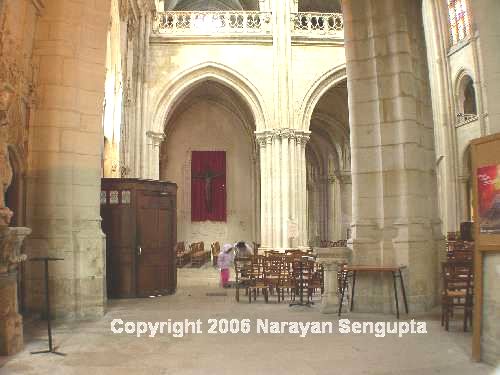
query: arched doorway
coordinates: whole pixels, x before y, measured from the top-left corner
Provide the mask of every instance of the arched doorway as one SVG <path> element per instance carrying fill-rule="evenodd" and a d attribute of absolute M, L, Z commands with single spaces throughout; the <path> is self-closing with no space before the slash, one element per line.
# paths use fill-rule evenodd
<path fill-rule="evenodd" d="M 167 115 L 164 134 L 166 139 L 162 142 L 160 153 L 160 179 L 176 182 L 178 186 L 177 205 L 177 239 L 186 243 L 204 242 L 206 250 L 214 242 L 224 243 L 242 240 L 249 242 L 258 242 L 260 232 L 259 163 L 254 134 L 256 128 L 254 114 L 241 96 L 232 89 L 220 82 L 208 78 L 194 84 L 186 90 Z M 220 183 L 216 188 L 225 190 L 225 220 L 194 216 L 193 189 L 199 176 L 194 176 L 193 158 L 197 152 L 203 152 L 208 159 L 217 153 L 225 155 L 224 183 Z M 223 173 L 216 170 L 218 175 Z"/>
<path fill-rule="evenodd" d="M 306 149 L 307 168 L 308 219 L 309 240 L 311 245 L 320 246 L 330 241 L 348 239 L 351 216 L 351 199 L 352 201 L 350 174 L 349 115 L 347 99 L 347 88 L 344 80 L 331 87 L 322 94 L 314 108 L 310 122 L 311 137 Z"/>

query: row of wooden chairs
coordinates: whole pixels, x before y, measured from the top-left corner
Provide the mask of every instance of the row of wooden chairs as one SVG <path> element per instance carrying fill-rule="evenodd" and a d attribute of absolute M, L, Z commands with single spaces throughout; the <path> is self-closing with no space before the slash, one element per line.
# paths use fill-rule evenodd
<path fill-rule="evenodd" d="M 446 245 L 447 247 L 447 259 L 452 260 L 461 260 L 472 261 L 474 252 L 474 242 L 465 241 L 459 240 L 452 241 L 447 241 Z"/>
<path fill-rule="evenodd" d="M 210 260 L 211 253 L 209 251 L 205 251 L 204 246 L 204 242 L 196 242 L 189 245 L 189 249 L 187 250 L 184 242 L 178 242 L 175 249 L 176 253 L 176 263 L 179 268 L 183 267 L 189 264 L 193 267 L 200 267 L 206 263 Z"/>
<path fill-rule="evenodd" d="M 247 258 L 235 258 L 235 273 L 236 301 L 240 301 L 240 289 L 244 290 L 249 302 L 256 301 L 257 297 L 262 294 L 266 303 L 268 302 L 270 296 L 276 295 L 278 303 L 285 300 L 285 292 L 293 301 L 299 294 L 301 290 L 304 295 L 302 296 L 308 300 L 312 300 L 314 294 L 319 291 L 323 292 L 324 288 L 324 274 L 323 269 L 317 262 L 311 261 L 304 261 L 300 258 L 308 253 L 301 252 L 300 257 L 298 252 L 291 251 L 287 254 L 279 253 L 275 253 L 270 251 L 265 254 Z"/>
<path fill-rule="evenodd" d="M 473 264 L 472 260 L 466 259 L 450 259 L 442 263 L 442 277 L 443 281 L 442 304 L 442 311 L 441 324 L 448 332 L 450 318 L 454 316 L 455 310 L 459 309 L 463 310 L 463 329 L 467 332 L 468 324 L 472 325 L 473 299 L 474 299 L 473 292 Z"/>

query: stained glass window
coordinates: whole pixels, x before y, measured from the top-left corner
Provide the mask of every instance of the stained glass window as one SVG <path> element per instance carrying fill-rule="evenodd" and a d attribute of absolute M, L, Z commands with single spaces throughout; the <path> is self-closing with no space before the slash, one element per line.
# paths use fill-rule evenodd
<path fill-rule="evenodd" d="M 448 8 L 450 28 L 450 36 L 451 44 L 454 45 L 460 41 L 466 39 L 470 34 L 470 19 L 466 2 L 466 0 L 448 0 Z"/>

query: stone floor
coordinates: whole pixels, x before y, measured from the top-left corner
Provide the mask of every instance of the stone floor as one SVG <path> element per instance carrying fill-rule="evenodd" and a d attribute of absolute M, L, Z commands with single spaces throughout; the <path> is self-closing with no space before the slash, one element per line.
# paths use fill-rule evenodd
<path fill-rule="evenodd" d="M 399 337 L 391 335 L 381 339 L 368 334 L 309 335 L 305 339 L 292 334 L 274 335 L 256 334 L 255 329 L 249 334 L 207 335 L 207 318 L 249 319 L 253 322 L 259 318 L 282 321 L 333 321 L 336 328 L 337 316 L 320 314 L 316 305 L 311 308 L 289 308 L 287 304 L 276 304 L 274 297 L 269 305 L 260 301 L 249 305 L 247 301 L 235 303 L 233 290 L 218 289 L 217 273 L 210 267 L 199 269 L 179 269 L 179 287 L 177 295 L 158 298 L 110 301 L 107 315 L 98 321 L 56 324 L 55 341 L 60 351 L 67 353 L 65 357 L 53 355 L 31 355 L 29 351 L 40 350 L 46 347 L 44 325 L 39 323 L 26 327 L 26 351 L 0 363 L 0 374 L 72 375 L 129 374 L 271 374 L 405 374 L 409 375 L 454 374 L 494 374 L 496 370 L 483 364 L 472 363 L 469 358 L 471 336 L 460 331 L 458 323 L 450 332 L 444 332 L 436 315 L 414 316 L 409 317 L 426 321 L 428 334 Z M 192 319 L 202 319 L 204 333 L 175 338 L 165 333 L 152 338 L 110 333 L 110 323 L 115 317 L 128 321 L 158 321 Z M 378 316 L 348 313 L 344 317 L 359 321 L 392 321 L 394 316 L 382 315 Z"/>

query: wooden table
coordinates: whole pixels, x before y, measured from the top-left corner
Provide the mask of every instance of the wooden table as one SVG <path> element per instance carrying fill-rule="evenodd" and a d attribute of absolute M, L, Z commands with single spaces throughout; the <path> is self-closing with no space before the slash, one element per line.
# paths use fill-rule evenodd
<path fill-rule="evenodd" d="M 341 297 L 338 314 L 340 316 L 342 311 L 342 307 L 345 291 L 347 284 L 347 278 L 352 274 L 352 284 L 351 307 L 351 311 L 353 310 L 354 302 L 355 288 L 356 274 L 362 272 L 381 273 L 391 273 L 393 278 L 394 293 L 396 305 L 397 319 L 399 319 L 399 305 L 396 279 L 399 278 L 401 286 L 405 308 L 407 314 L 409 312 L 402 273 L 402 269 L 406 268 L 406 266 L 381 266 L 359 265 L 345 265 L 342 269 L 342 288 Z"/>

